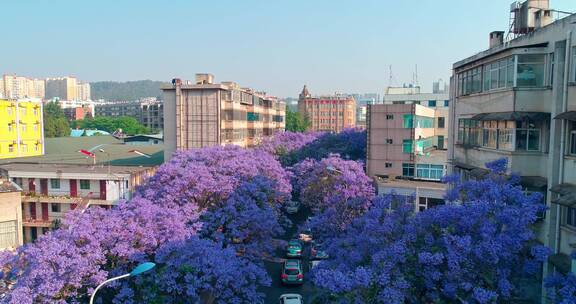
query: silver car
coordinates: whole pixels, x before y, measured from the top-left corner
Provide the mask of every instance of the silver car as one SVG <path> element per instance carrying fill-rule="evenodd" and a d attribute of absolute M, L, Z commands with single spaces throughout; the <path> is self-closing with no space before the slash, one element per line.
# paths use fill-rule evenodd
<path fill-rule="evenodd" d="M 284 294 L 280 296 L 279 301 L 280 304 L 304 304 L 302 296 L 298 294 Z"/>

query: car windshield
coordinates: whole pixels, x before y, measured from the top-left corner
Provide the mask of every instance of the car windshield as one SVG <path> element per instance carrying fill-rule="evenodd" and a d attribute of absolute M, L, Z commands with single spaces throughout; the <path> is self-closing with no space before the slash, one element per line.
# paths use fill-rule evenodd
<path fill-rule="evenodd" d="M 286 268 L 285 273 L 288 275 L 295 275 L 299 274 L 299 270 L 297 269 L 289 269 L 291 268 L 287 269 Z"/>
<path fill-rule="evenodd" d="M 300 243 L 296 241 L 292 241 L 287 244 L 291 247 L 300 247 Z"/>

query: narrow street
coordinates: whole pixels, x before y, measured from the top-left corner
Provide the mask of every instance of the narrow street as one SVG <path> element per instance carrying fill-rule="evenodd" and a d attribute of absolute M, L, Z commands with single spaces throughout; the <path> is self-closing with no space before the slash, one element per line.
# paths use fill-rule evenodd
<path fill-rule="evenodd" d="M 265 262 L 266 268 L 272 280 L 271 286 L 269 287 L 261 288 L 261 291 L 265 293 L 265 303 L 270 304 L 277 304 L 280 296 L 287 293 L 296 293 L 302 295 L 306 304 L 312 303 L 312 299 L 317 290 L 310 281 L 309 274 L 309 260 L 310 244 L 305 244 L 304 246 L 302 262 L 304 269 L 304 284 L 302 285 L 287 286 L 282 284 L 280 278 L 282 263 L 286 258 L 286 254 L 284 248 L 280 248 L 276 251 L 275 258 L 277 258 L 277 262 Z M 286 231 L 282 239 L 287 241 L 298 236 L 298 227 L 303 224 L 310 213 L 303 209 L 293 215 L 289 215 L 289 219 L 293 221 L 293 226 L 286 230 Z"/>

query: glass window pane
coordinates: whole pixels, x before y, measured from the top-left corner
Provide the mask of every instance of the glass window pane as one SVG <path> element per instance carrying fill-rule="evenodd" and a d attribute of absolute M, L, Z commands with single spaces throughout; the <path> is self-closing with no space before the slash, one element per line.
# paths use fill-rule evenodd
<path fill-rule="evenodd" d="M 533 151 L 537 151 L 539 150 L 540 140 L 540 134 L 539 130 L 529 130 L 528 133 L 528 150 Z"/>
<path fill-rule="evenodd" d="M 517 130 L 516 133 L 516 149 L 519 150 L 527 150 L 528 144 L 527 146 L 528 131 L 526 130 Z"/>

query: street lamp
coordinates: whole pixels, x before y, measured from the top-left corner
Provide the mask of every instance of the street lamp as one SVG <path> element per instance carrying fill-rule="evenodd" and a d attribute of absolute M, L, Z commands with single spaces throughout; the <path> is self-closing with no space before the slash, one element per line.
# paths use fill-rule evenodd
<path fill-rule="evenodd" d="M 330 171 L 331 172 L 342 174 L 342 171 L 341 171 L 337 169 L 333 166 L 332 165 L 328 165 L 326 168 L 326 170 Z"/>
<path fill-rule="evenodd" d="M 146 262 L 139 265 L 135 268 L 129 273 L 115 277 L 109 279 L 103 282 L 99 285 L 96 288 L 93 292 L 90 299 L 90 304 L 93 304 L 94 299 L 96 294 L 98 290 L 106 284 L 116 280 L 121 279 L 126 277 L 135 276 L 139 275 L 150 270 L 156 266 L 156 264 L 151 262 Z"/>

